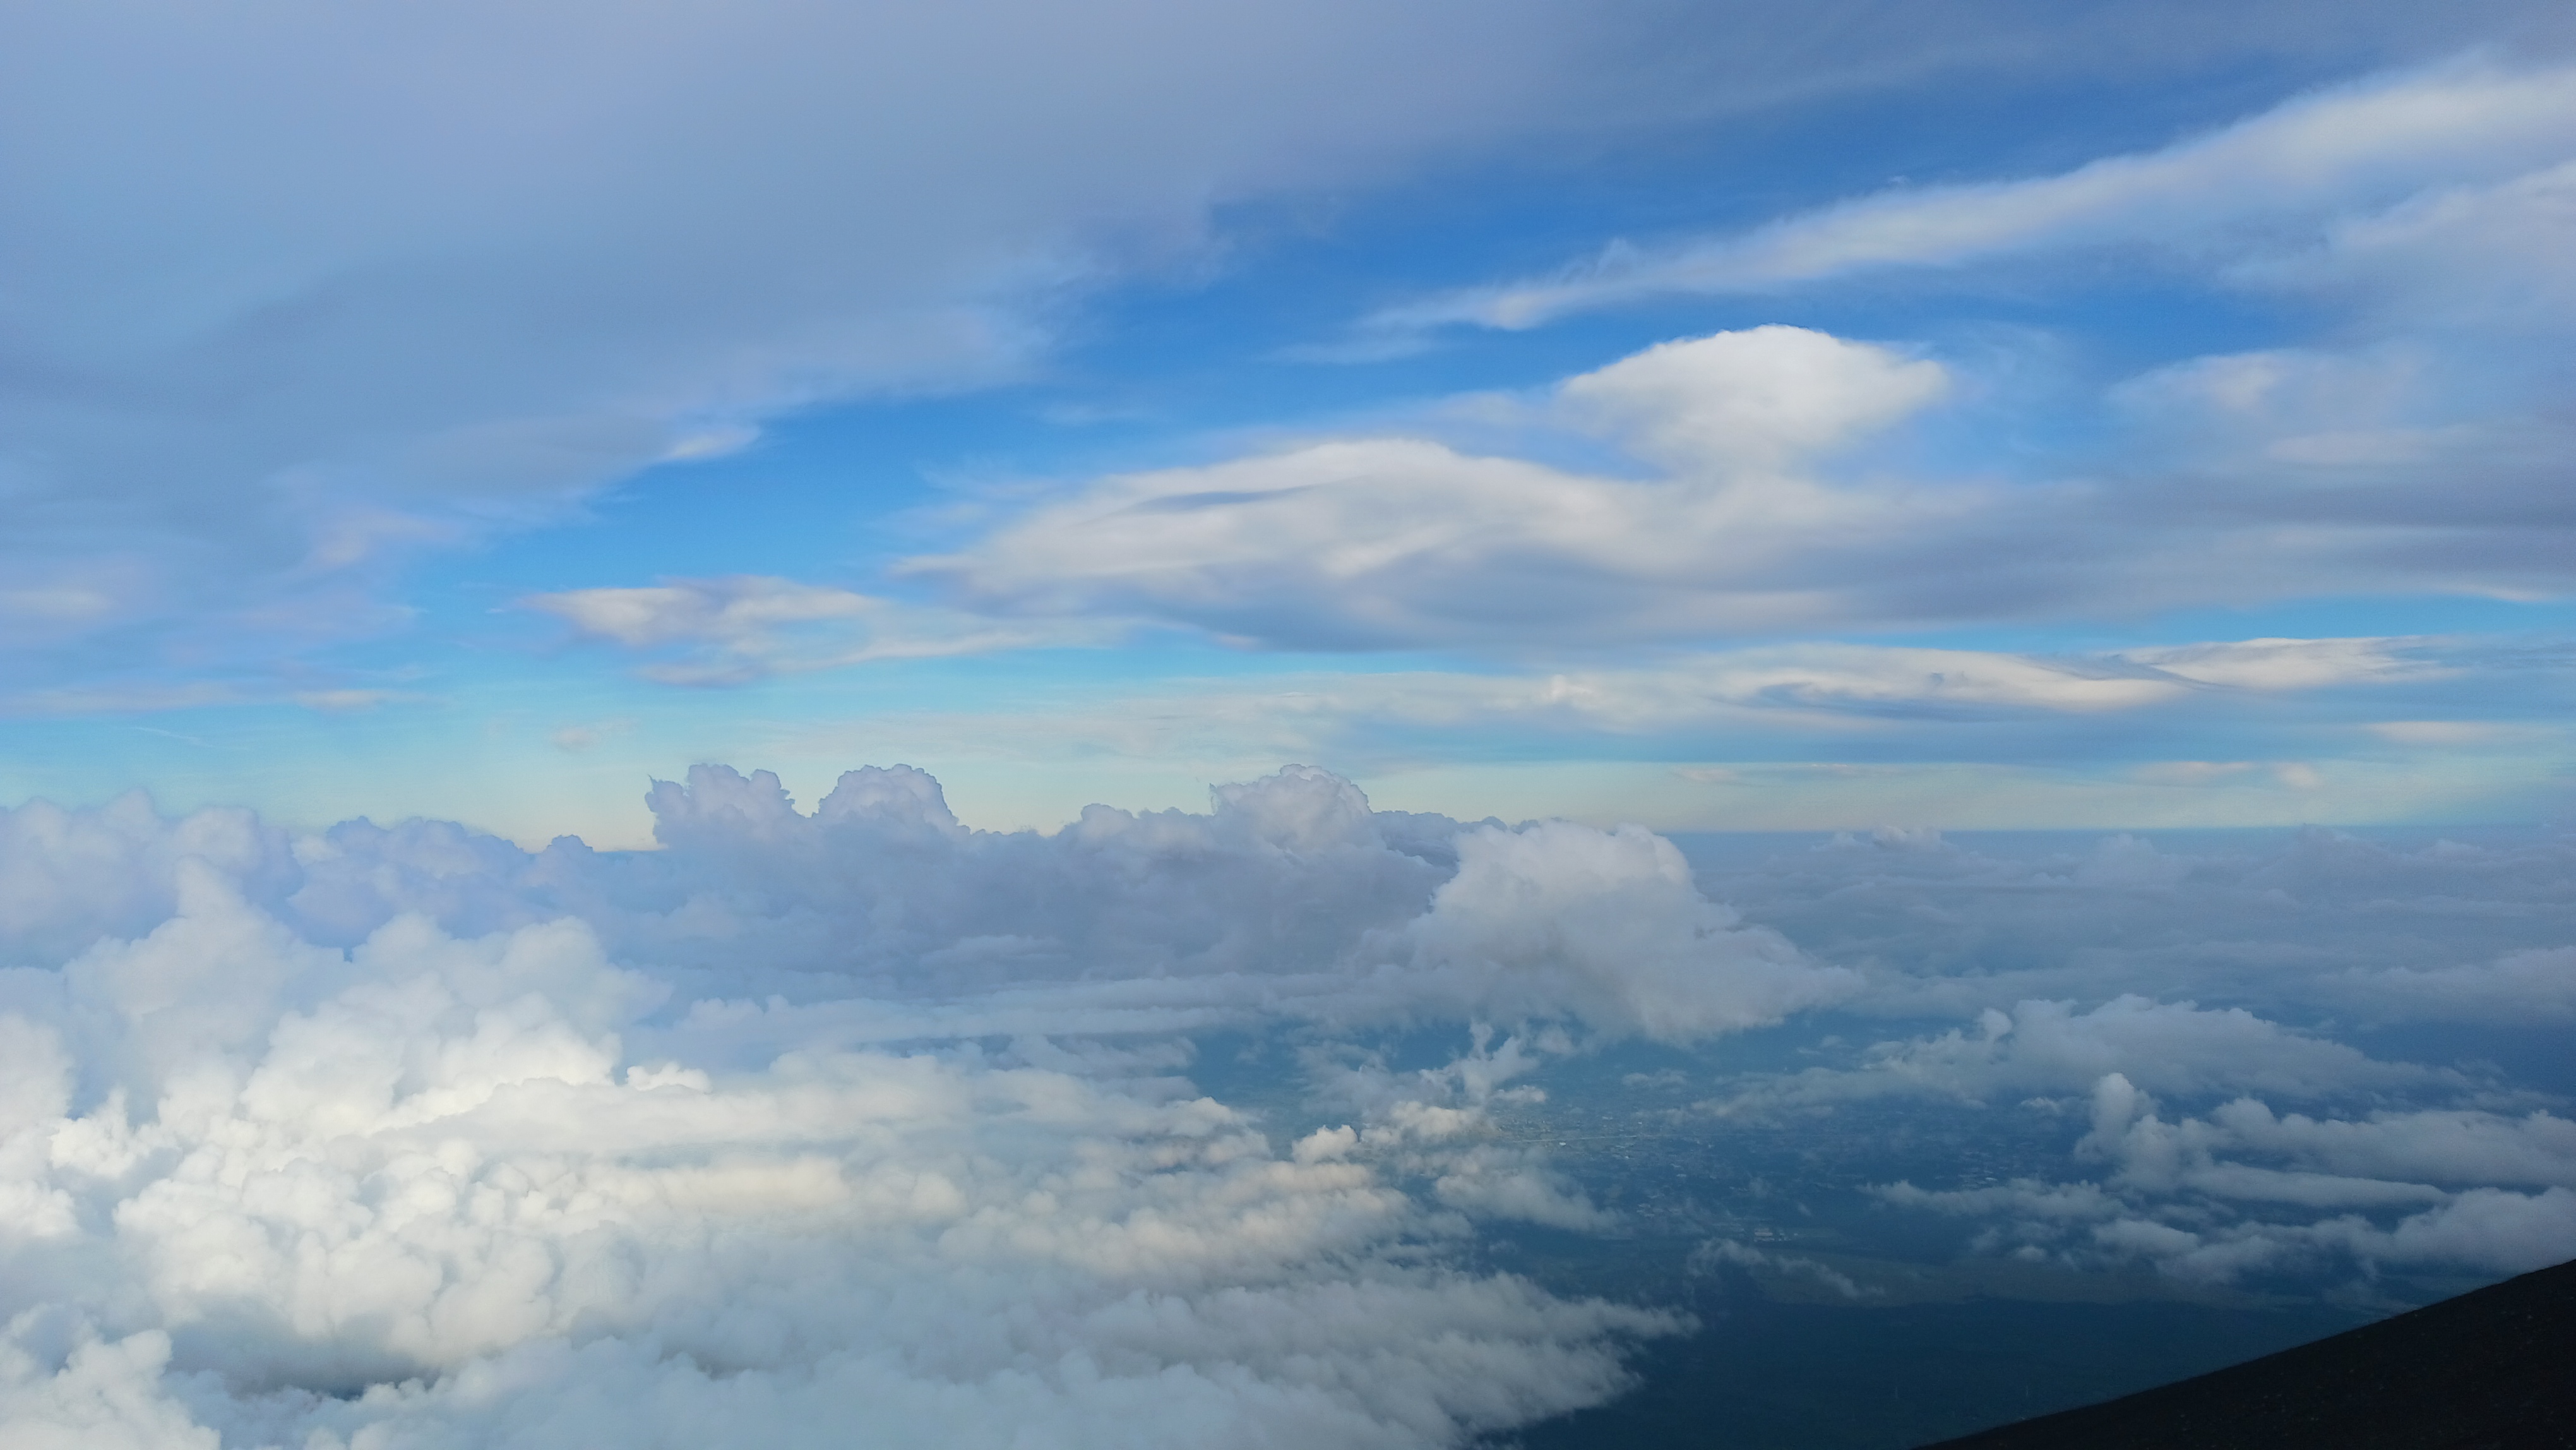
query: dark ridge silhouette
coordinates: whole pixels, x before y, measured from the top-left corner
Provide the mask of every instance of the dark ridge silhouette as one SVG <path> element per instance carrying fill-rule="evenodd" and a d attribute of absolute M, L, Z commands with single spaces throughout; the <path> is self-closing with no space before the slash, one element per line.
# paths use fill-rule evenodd
<path fill-rule="evenodd" d="M 2236 1447 L 2334 1447 L 2338 1450 L 2516 1450 L 2576 1447 L 2576 1260 L 2246 1363 L 2110 1401 L 2031 1419 L 1928 1446 L 1923 1450 L 2232 1450 Z"/>

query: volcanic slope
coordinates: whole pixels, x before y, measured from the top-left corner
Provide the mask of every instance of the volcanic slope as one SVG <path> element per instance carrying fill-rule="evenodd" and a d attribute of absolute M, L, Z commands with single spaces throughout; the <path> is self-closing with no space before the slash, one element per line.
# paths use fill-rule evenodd
<path fill-rule="evenodd" d="M 2007 1425 L 1924 1448 L 1931 1450 L 2231 1450 L 2235 1447 L 2336 1447 L 2340 1450 L 2494 1450 L 2576 1446 L 2576 1261 L 2537 1271 L 2290 1350 L 2122 1398 Z"/>

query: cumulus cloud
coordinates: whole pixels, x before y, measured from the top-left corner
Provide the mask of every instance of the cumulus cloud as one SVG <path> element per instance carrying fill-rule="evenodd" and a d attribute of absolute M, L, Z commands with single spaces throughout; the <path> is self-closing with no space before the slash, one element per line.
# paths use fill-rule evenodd
<path fill-rule="evenodd" d="M 1485 1012 L 1525 1018 L 1567 1009 L 1595 1026 L 1676 1042 L 1778 1022 L 1791 1013 L 1853 994 L 1860 979 L 1845 968 L 1817 966 L 1775 932 L 1744 928 L 1732 911 L 1702 899 L 1679 852 L 1667 841 L 1632 826 L 1609 833 L 1561 821 L 1510 830 L 1487 826 L 1457 837 L 1458 870 L 1433 896 L 1429 911 L 1403 928 L 1417 964 L 1454 984 L 1450 989 Z"/>
<path fill-rule="evenodd" d="M 1449 1445 L 1603 1398 L 1624 1383 L 1622 1348 L 1679 1320 L 1448 1267 L 1441 1246 L 1491 1220 L 1595 1232 L 1618 1221 L 1496 1116 L 1545 1094 L 1512 1081 L 1590 1044 L 1638 1035 L 1680 1044 L 1771 1022 L 1850 993 L 1858 982 L 1705 900 L 1669 842 L 1547 822 L 1514 829 L 1376 811 L 1346 781 L 1306 768 L 1215 791 L 1209 813 L 1093 811 L 1053 837 L 968 831 L 920 771 L 860 769 L 806 813 L 768 776 L 705 766 L 652 792 L 663 850 L 602 855 L 568 839 L 534 854 L 447 824 L 353 824 L 294 840 L 237 811 L 166 820 L 138 799 L 88 813 L 35 805 L 0 817 L 8 970 L 0 975 L 0 1404 L 16 1431 L 145 1444 L 567 1443 L 787 1444 L 816 1424 L 896 1443 L 1005 1444 L 1106 1434 L 1168 1444 Z M 1187 1028 L 1305 1032 L 1323 1098 L 1347 1115 L 1291 1141 L 1190 1083 Z M 1472 1022 L 1471 1050 L 1437 1070 L 1396 1073 L 1335 1033 Z"/>
<path fill-rule="evenodd" d="M 167 819 L 138 798 L 87 811 L 30 805 L 0 819 L 0 1412 L 88 1443 L 358 1445 L 369 1435 L 538 1447 L 608 1432 L 642 1443 L 778 1443 L 817 1423 L 965 1443 L 1131 1431 L 1191 1444 L 1456 1444 L 1613 1393 L 1625 1345 L 1678 1321 L 1463 1268 L 1478 1234 L 1628 1232 L 1646 1209 L 1578 1166 L 1620 1106 L 1566 1091 L 1573 1076 L 1655 1053 L 1659 1132 L 1849 1134 L 1912 1115 L 2055 1147 L 1996 1181 L 1876 1183 L 1881 1204 L 1962 1220 L 1983 1250 L 2082 1268 L 2144 1263 L 2185 1279 L 2304 1283 L 2373 1266 L 2497 1274 L 2576 1251 L 2576 1138 L 2562 1105 L 2476 1067 L 2422 1066 L 2338 1040 L 2332 1022 L 2377 990 L 2391 1019 L 2448 994 L 2470 1024 L 2559 997 L 2558 949 L 2493 943 L 2564 931 L 2564 841 L 2395 848 L 2322 831 L 2197 855 L 2126 836 L 2011 855 L 1899 831 L 1702 870 L 1653 834 L 1543 822 L 1514 827 L 1376 810 L 1349 782 L 1310 768 L 1216 789 L 1205 812 L 1092 810 L 1054 835 L 971 831 L 919 770 L 863 768 L 802 810 L 773 776 L 705 766 L 652 790 L 660 850 L 525 849 L 446 823 L 350 824 L 298 838 L 239 811 Z M 1868 1298 L 1846 1269 L 1702 1224 L 1700 1259 Z M 1782 1025 L 1817 1040 L 1797 1057 L 1736 1059 L 1741 1034 Z M 2421 921 L 2468 922 L 2448 957 L 2421 956 Z M 1249 1069 L 1199 1056 L 1218 1040 L 1273 1054 Z M 2175 984 L 2250 992 L 2262 1007 L 2184 999 Z M 1894 1017 L 1914 1025 L 1857 1048 L 1840 1035 Z M 1678 1085 L 1707 1079 L 1718 1091 L 1689 1111 Z"/>
<path fill-rule="evenodd" d="M 1631 450 L 1680 471 L 1777 469 L 1904 418 L 1938 398 L 1951 382 L 1939 363 L 1905 359 L 1803 329 L 1773 326 L 1664 343 L 1561 384 L 1559 404 L 1577 420 L 1626 440 Z"/>
<path fill-rule="evenodd" d="M 65 1267 L 107 1253 L 133 1265 L 129 1280 L 21 1272 L 12 1308 L 78 1319 L 74 1353 L 35 1392 L 115 1364 L 136 1378 L 170 1366 L 223 1378 L 229 1398 L 160 1391 L 235 1438 L 330 1444 L 366 1431 L 538 1446 L 568 1434 L 762 1444 L 794 1424 L 859 1417 L 890 1442 L 1006 1443 L 1030 1433 L 1088 1435 L 1154 1405 L 1143 1432 L 1181 1443 L 1435 1443 L 1596 1398 L 1616 1382 L 1613 1341 L 1664 1327 L 1652 1314 L 1552 1300 L 1521 1284 L 1398 1267 L 1330 1268 L 1418 1232 L 1410 1202 L 1359 1166 L 1278 1157 L 1238 1114 L 1151 1077 L 1128 1081 L 990 1062 L 974 1051 L 787 1055 L 756 1071 L 722 1074 L 618 1061 L 637 986 L 571 922 L 462 942 L 406 917 L 341 955 L 278 962 L 262 984 L 228 973 L 239 1029 L 151 1039 L 160 1088 L 20 1130 L 36 1139 L 15 1189 L 70 1199 L 82 1215 L 15 1220 L 11 1258 Z M 239 902 L 209 902 L 155 933 L 213 968 L 241 935 L 275 935 Z M 166 1009 L 158 982 L 121 977 L 102 1005 L 130 1023 Z M 301 1010 L 278 1011 L 278 979 L 354 978 Z"/>
<path fill-rule="evenodd" d="M 2243 1089 L 2308 1099 L 2443 1081 L 2444 1075 L 2413 1064 L 2378 1062 L 2349 1045 L 2285 1028 L 2240 1008 L 2208 1011 L 2190 1002 L 2159 1002 L 2125 993 L 2082 1013 L 2070 1002 L 2024 1001 L 2007 1011 L 1986 1007 L 1974 1029 L 1955 1029 L 1933 1037 L 1875 1044 L 1857 1069 L 1819 1069 L 1763 1083 L 1745 1098 L 1709 1106 L 1720 1112 L 1758 1111 L 1783 1105 L 1909 1094 L 1953 1097 L 1976 1101 L 2083 1090 L 2117 1068 L 2156 1090 L 2196 1094 Z"/>
<path fill-rule="evenodd" d="M 2190 1283 L 2245 1282 L 2295 1292 L 2381 1274 L 2509 1274 L 2576 1255 L 2576 1139 L 2549 1030 L 2565 1016 L 2565 947 L 2570 927 L 2563 832 L 2496 832 L 2479 840 L 2370 838 L 2312 830 L 2258 838 L 1975 838 L 1892 831 L 1731 860 L 1718 854 L 1700 874 L 1704 887 L 1823 958 L 1861 966 L 1868 981 L 1791 1057 L 1710 1072 L 1677 1117 L 1757 1144 L 1767 1135 L 1879 1145 L 1856 1156 L 1889 1163 L 1872 1194 L 1883 1206 L 1956 1220 L 1967 1250 L 2078 1270 L 2141 1265 Z M 1928 1148 L 1909 1159 L 1899 1144 L 1918 1134 Z"/>
<path fill-rule="evenodd" d="M 2206 1116 L 2166 1121 L 2150 1096 L 2119 1072 L 2101 1077 L 2091 1093 L 2091 1131 L 2076 1147 L 2077 1156 L 2110 1161 L 2113 1171 L 2101 1181 L 2057 1184 L 2030 1179 L 1978 1190 L 1926 1191 L 1902 1182 L 1878 1190 L 1891 1205 L 2001 1219 L 1981 1241 L 2028 1258 L 2145 1261 L 2180 1279 L 2215 1283 L 2341 1259 L 2369 1266 L 2435 1265 L 2502 1274 L 2542 1267 L 2576 1254 L 2576 1124 L 2542 1111 L 2517 1119 L 2482 1111 L 2380 1112 L 2362 1120 L 2281 1116 L 2251 1096 L 2228 1101 Z"/>

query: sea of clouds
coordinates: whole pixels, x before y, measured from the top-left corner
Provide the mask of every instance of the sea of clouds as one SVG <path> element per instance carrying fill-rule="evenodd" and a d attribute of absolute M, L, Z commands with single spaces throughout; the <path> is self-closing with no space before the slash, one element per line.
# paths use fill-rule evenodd
<path fill-rule="evenodd" d="M 2326 834 L 2193 857 L 2125 837 L 2007 860 L 1924 835 L 1838 841 L 1701 871 L 1652 833 L 1376 812 L 1348 781 L 1305 767 L 1214 791 L 1206 814 L 1093 809 L 1052 835 L 967 830 L 920 771 L 859 769 L 807 813 L 769 776 L 703 766 L 651 793 L 662 850 L 603 854 L 567 837 L 535 853 L 445 822 L 349 823 L 302 837 L 240 810 L 167 817 L 138 795 L 92 811 L 29 803 L 0 821 L 0 1446 L 1138 1445 L 1449 1446 L 1617 1394 L 1629 1347 L 1690 1326 L 1663 1309 L 1575 1296 L 1476 1266 L 1472 1245 L 1493 1224 L 1616 1235 L 1627 1219 L 1503 1118 L 1546 1111 L 1551 1068 L 1631 1051 L 1683 1063 L 1637 1095 L 1668 1132 L 1830 1132 L 1837 1115 L 1907 1106 L 2063 1122 L 2061 1172 L 1974 1186 L 1893 1176 L 1871 1188 L 1886 1214 L 1970 1223 L 1969 1250 L 2082 1267 L 2150 1264 L 2192 1283 L 2415 1266 L 2489 1277 L 2576 1254 L 2576 1122 L 2504 1067 L 2370 1051 L 2371 1024 L 2441 1022 L 2507 1033 L 2576 1016 L 2576 841 L 2395 848 Z M 1830 1030 L 1804 1066 L 1751 1069 L 1727 1045 L 1801 1029 Z M 1273 1046 L 1212 1096 L 1213 1042 Z M 1398 1069 L 1387 1042 L 1452 1040 L 1438 1065 Z"/>
<path fill-rule="evenodd" d="M 1858 981 L 1700 898 L 1678 851 L 1650 834 L 1544 823 L 1516 830 L 1373 812 L 1350 784 L 1304 769 L 1219 791 L 1210 815 L 1095 810 L 1053 837 L 965 831 L 921 773 L 855 771 L 808 816 L 769 777 L 704 767 L 652 794 L 665 850 L 612 856 L 564 839 L 536 855 L 447 824 L 349 825 L 300 840 L 241 811 L 165 819 L 139 798 L 79 813 L 37 803 L 0 817 L 0 1254 L 6 1254 L 0 1441 L 13 1445 L 1093 1444 L 1436 1445 L 1601 1399 L 1620 1383 L 1619 1345 L 1675 1320 L 1446 1267 L 1443 1251 L 1485 1214 L 1585 1223 L 1597 1214 L 1535 1162 L 1465 1141 L 1521 1048 L 1487 1038 L 1454 1073 L 1380 1087 L 1351 1121 L 1288 1143 L 1187 1082 L 1184 1030 L 1300 1023 L 1310 1032 L 1499 1017 L 1613 1036 L 1698 1039 L 1850 994 Z M 1376 1165 L 1394 1155 L 1439 1186 L 1417 1198 Z"/>

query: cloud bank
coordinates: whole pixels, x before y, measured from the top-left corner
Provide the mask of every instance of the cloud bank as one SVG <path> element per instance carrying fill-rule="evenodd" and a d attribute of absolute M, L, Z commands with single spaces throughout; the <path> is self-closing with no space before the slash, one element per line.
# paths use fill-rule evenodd
<path fill-rule="evenodd" d="M 1618 1233 L 1664 1209 L 1603 1196 L 1582 1144 L 1620 1122 L 1750 1155 L 1767 1132 L 1857 1157 L 1875 1214 L 1960 1225 L 1964 1253 L 2310 1291 L 2360 1272 L 2504 1273 L 2576 1252 L 2576 1143 L 2559 1088 L 2474 1061 L 2418 1061 L 2377 1026 L 2557 1021 L 2569 1000 L 2566 841 L 2394 848 L 2324 832 L 2192 854 L 2124 836 L 2013 855 L 1899 831 L 1694 867 L 1673 842 L 1639 831 L 1378 812 L 1349 782 L 1306 767 L 1215 790 L 1206 813 L 1093 808 L 1051 836 L 965 829 L 930 776 L 905 767 L 852 770 L 808 812 L 769 775 L 704 765 L 651 791 L 660 850 L 604 854 L 568 837 L 534 853 L 450 823 L 348 824 L 301 837 L 234 810 L 167 819 L 138 796 L 88 811 L 34 804 L 0 818 L 0 1423 L 28 1443 L 286 1446 L 1082 1442 L 1452 1446 L 1615 1394 L 1628 1348 L 1683 1321 L 1466 1266 L 1490 1232 Z M 1672 1221 L 1714 1261 L 1802 1273 L 1860 1305 L 1878 1297 L 1865 1263 L 1745 1247 L 1740 1219 Z M 2008 1177 L 1905 1168 L 1906 1122 L 2024 1148 Z M 1632 1060 L 1665 1064 L 1607 1098 L 1567 1083 Z"/>
<path fill-rule="evenodd" d="M 1703 881 L 1820 956 L 1863 965 L 1869 980 L 1819 1064 L 1711 1075 L 1717 1091 L 1684 1111 L 1743 1134 L 1841 1131 L 1864 1139 L 1905 1132 L 1967 1145 L 1964 1158 L 1871 1175 L 1878 1209 L 1959 1221 L 1966 1253 L 2093 1270 L 2141 1266 L 2186 1284 L 2252 1284 L 2300 1294 L 2339 1279 L 2361 1293 L 2381 1273 L 2509 1274 L 2576 1256 L 2576 1144 L 2560 1047 L 2572 962 L 2562 944 L 2576 929 L 2564 832 L 2482 845 L 2437 838 L 2408 848 L 2314 830 L 2259 844 L 2213 834 L 2191 851 L 2124 836 L 2014 853 L 1970 848 L 1931 833 L 1883 833 L 1704 873 Z M 1872 1018 L 1905 1026 L 1893 1036 L 1865 1025 Z"/>
<path fill-rule="evenodd" d="M 241 812 L 163 820 L 138 798 L 86 813 L 35 805 L 0 817 L 0 1207 L 2 1420 L 28 1443 L 374 1445 L 1085 1443 L 1440 1446 L 1601 1399 L 1622 1384 L 1621 1347 L 1677 1320 L 1450 1267 L 1443 1247 L 1495 1217 L 1596 1227 L 1611 1220 L 1529 1153 L 1488 1144 L 1487 1107 L 1541 1038 L 1702 1040 L 1850 995 L 1858 981 L 1704 900 L 1669 842 L 1557 823 L 1515 829 L 1374 812 L 1347 782 L 1302 768 L 1217 792 L 1211 814 L 1092 812 L 1053 837 L 967 832 L 924 774 L 857 770 L 808 815 L 770 777 L 705 766 L 654 791 L 664 850 L 611 857 L 567 839 L 536 855 L 436 822 L 293 839 Z M 1191 1086 L 1182 1027 L 1317 1031 L 1491 1023 L 1445 1075 L 1378 1082 L 1338 1125 L 1296 1141 Z"/>

